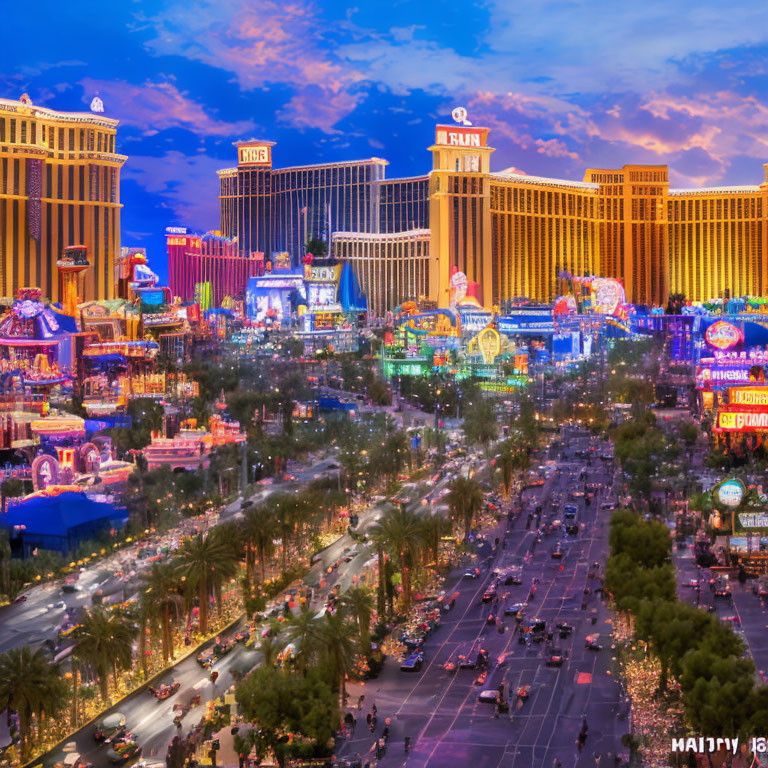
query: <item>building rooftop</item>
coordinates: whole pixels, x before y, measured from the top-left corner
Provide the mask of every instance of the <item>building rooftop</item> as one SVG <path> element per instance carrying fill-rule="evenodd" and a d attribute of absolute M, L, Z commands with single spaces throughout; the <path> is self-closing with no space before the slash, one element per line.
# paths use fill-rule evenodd
<path fill-rule="evenodd" d="M 36 116 L 64 122 L 88 122 L 102 127 L 115 128 L 118 124 L 118 120 L 101 116 L 90 112 L 63 112 L 21 101 L 0 98 L 0 111 L 14 112 Z"/>
<path fill-rule="evenodd" d="M 684 196 L 695 195 L 718 194 L 731 194 L 758 193 L 761 188 L 757 185 L 733 185 L 735 186 L 712 187 L 690 188 L 674 189 L 670 188 L 668 191 L 669 196 Z"/>
<path fill-rule="evenodd" d="M 600 185 L 596 183 L 542 177 L 516 173 L 507 173 L 502 171 L 490 173 L 491 178 L 507 181 L 537 185 L 563 187 L 584 190 L 592 190 L 597 191 Z"/>
<path fill-rule="evenodd" d="M 393 233 L 343 232 L 345 231 L 334 231 L 331 236 L 333 240 L 337 239 L 352 238 L 359 240 L 378 241 L 407 239 L 412 238 L 429 238 L 431 233 L 430 229 L 417 228 Z"/>

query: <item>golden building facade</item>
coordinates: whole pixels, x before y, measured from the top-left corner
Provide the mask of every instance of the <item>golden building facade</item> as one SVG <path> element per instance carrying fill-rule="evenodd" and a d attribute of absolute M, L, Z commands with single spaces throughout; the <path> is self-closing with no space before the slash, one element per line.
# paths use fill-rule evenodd
<path fill-rule="evenodd" d="M 0 295 L 11 298 L 19 287 L 38 286 L 46 297 L 55 302 L 60 299 L 56 262 L 67 245 L 86 245 L 92 269 L 84 274 L 81 295 L 86 300 L 114 298 L 114 265 L 120 246 L 120 169 L 127 158 L 115 152 L 117 121 L 94 114 L 60 112 L 35 106 L 25 97 L 18 101 L 0 99 Z"/>
<path fill-rule="evenodd" d="M 367 296 L 369 314 L 380 317 L 405 301 L 430 297 L 430 265 L 429 260 L 431 231 L 426 228 L 393 233 L 334 232 L 332 242 L 332 253 L 336 258 L 350 263 L 363 293 Z"/>

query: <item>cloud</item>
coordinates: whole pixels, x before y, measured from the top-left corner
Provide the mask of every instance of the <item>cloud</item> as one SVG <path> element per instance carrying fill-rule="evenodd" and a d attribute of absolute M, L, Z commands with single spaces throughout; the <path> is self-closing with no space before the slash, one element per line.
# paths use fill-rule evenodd
<path fill-rule="evenodd" d="M 257 127 L 253 121 L 247 120 L 232 122 L 222 121 L 212 116 L 198 103 L 182 92 L 172 83 L 167 81 L 147 82 L 138 85 L 119 80 L 102 80 L 87 78 L 80 81 L 84 93 L 84 100 L 89 103 L 93 96 L 98 94 L 103 101 L 108 115 L 118 118 L 122 125 L 130 125 L 140 129 L 149 137 L 160 131 L 180 127 L 202 136 L 226 137 L 247 135 Z"/>
<path fill-rule="evenodd" d="M 242 0 L 193 0 L 189 2 L 172 4 L 164 11 L 145 21 L 156 33 L 148 43 L 149 50 L 160 55 L 179 55 L 233 73 L 242 90 L 262 89 L 275 84 L 290 86 L 294 92 L 281 116 L 301 127 L 314 127 L 328 131 L 355 108 L 362 96 L 351 91 L 364 78 L 354 68 L 334 55 L 331 46 L 322 46 L 324 23 L 310 7 L 296 1 L 264 0 L 256 4 Z"/>
<path fill-rule="evenodd" d="M 168 224 L 186 225 L 199 230 L 218 227 L 219 222 L 218 179 L 216 171 L 226 166 L 226 162 L 202 154 L 186 155 L 178 151 L 169 151 L 160 157 L 132 155 L 122 171 L 123 179 L 135 182 L 146 192 L 159 198 L 162 206 L 169 210 Z"/>

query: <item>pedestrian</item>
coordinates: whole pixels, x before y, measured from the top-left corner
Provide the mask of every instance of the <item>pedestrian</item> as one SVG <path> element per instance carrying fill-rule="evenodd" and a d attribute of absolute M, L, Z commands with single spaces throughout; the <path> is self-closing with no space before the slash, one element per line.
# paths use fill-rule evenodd
<path fill-rule="evenodd" d="M 366 717 L 366 721 L 369 728 L 370 728 L 372 720 L 372 713 L 369 712 Z"/>
<path fill-rule="evenodd" d="M 365 697 L 364 695 L 360 695 L 358 701 L 357 709 L 360 710 L 362 709 Z"/>
<path fill-rule="evenodd" d="M 411 745 L 411 737 L 409 736 L 405 736 L 404 739 L 404 750 L 407 755 L 410 751 Z"/>

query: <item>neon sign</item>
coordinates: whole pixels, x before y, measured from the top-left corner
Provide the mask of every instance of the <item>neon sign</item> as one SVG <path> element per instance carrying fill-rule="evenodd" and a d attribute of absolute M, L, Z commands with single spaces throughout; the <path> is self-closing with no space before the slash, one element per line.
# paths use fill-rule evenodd
<path fill-rule="evenodd" d="M 768 431 L 768 412 L 744 412 L 723 410 L 718 413 L 717 430 L 727 432 L 755 432 Z"/>
<path fill-rule="evenodd" d="M 270 147 L 263 145 L 261 146 L 243 146 L 239 147 L 239 154 L 238 165 L 267 165 L 271 164 Z"/>
<path fill-rule="evenodd" d="M 730 349 L 743 341 L 743 333 L 738 327 L 731 323 L 723 320 L 718 320 L 708 327 L 705 333 L 705 340 L 711 346 L 721 350 Z"/>
<path fill-rule="evenodd" d="M 760 406 L 768 406 L 768 387 L 752 386 L 754 387 L 741 387 L 729 388 L 728 393 L 729 403 L 733 405 Z"/>
<path fill-rule="evenodd" d="M 437 126 L 436 131 L 436 139 L 435 143 L 439 145 L 463 147 L 477 147 L 486 146 L 486 137 L 488 132 L 488 128 L 475 128 L 464 126 Z"/>

